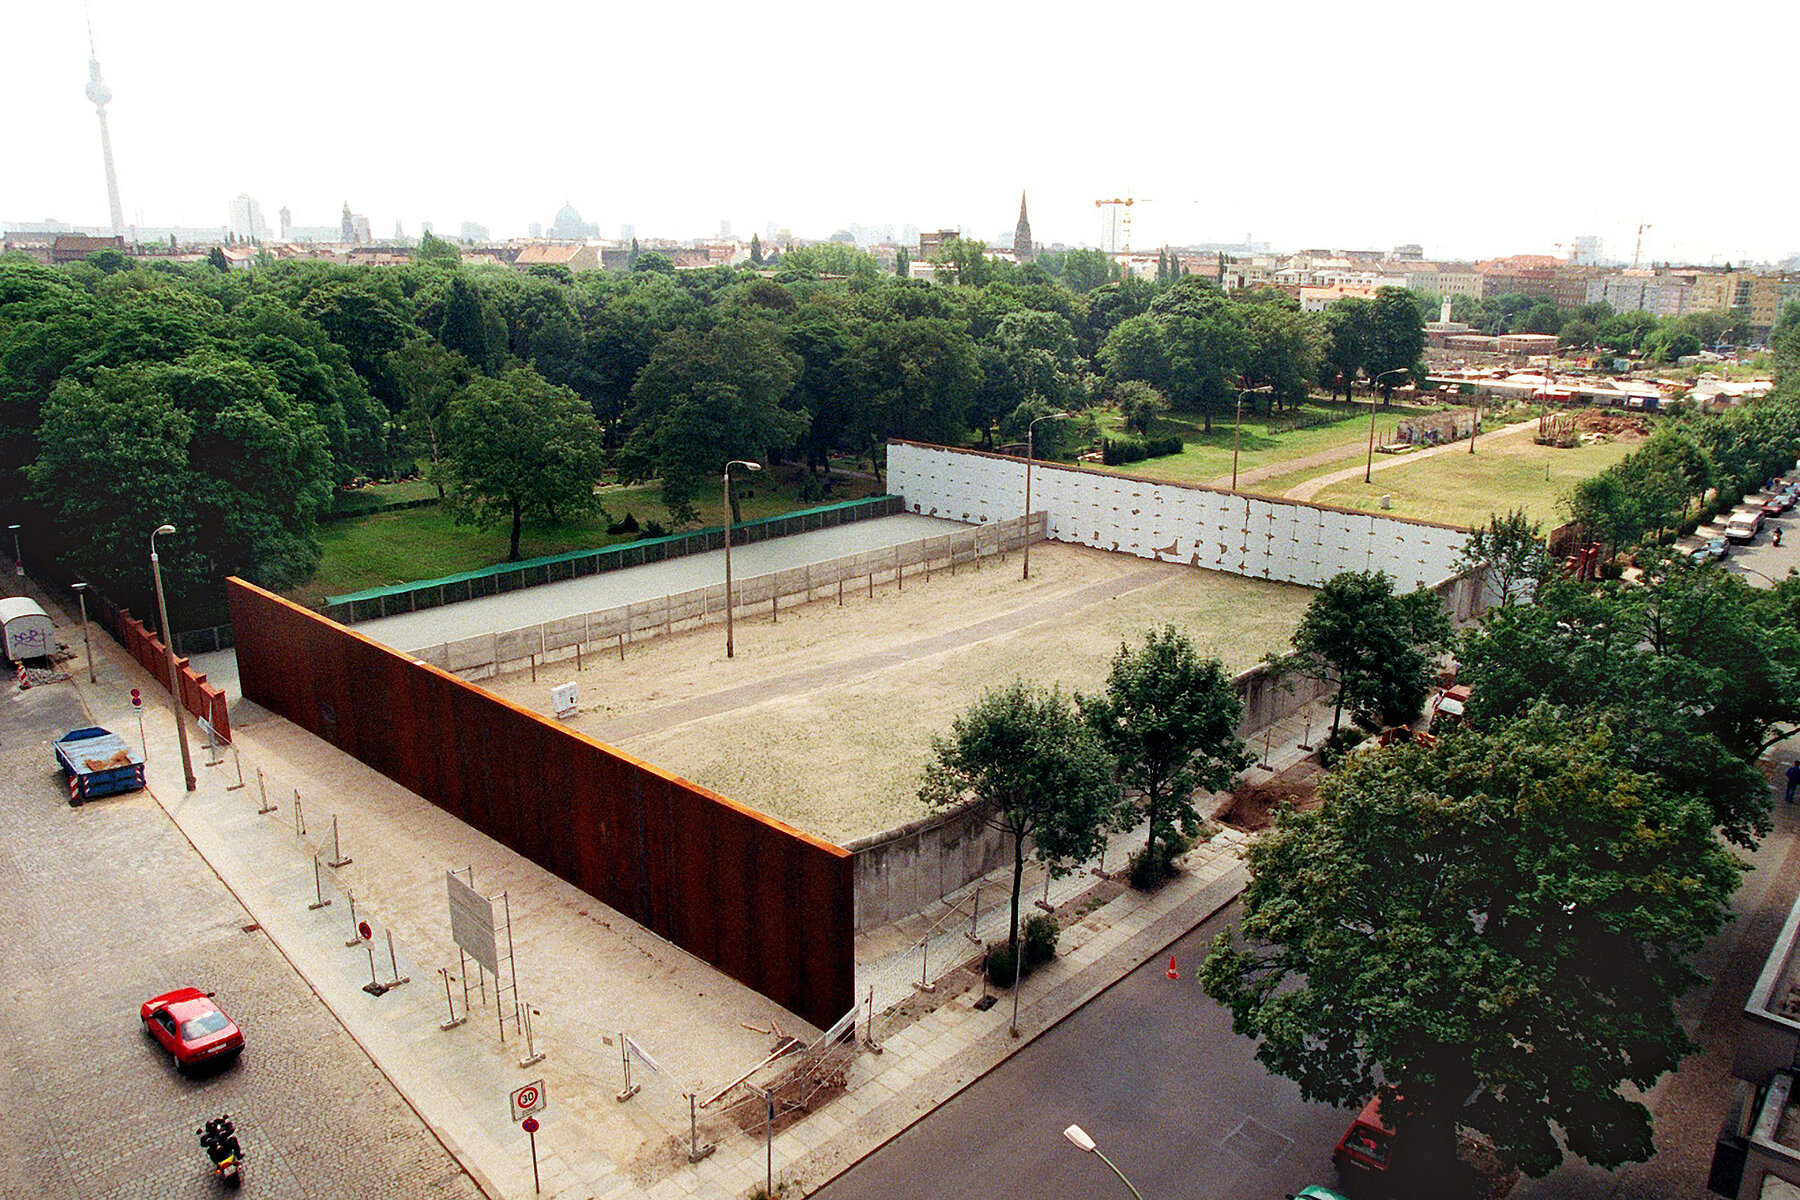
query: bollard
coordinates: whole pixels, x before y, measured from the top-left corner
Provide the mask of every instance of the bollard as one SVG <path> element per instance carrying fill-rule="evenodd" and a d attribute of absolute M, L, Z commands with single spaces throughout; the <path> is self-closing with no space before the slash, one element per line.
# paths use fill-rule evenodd
<path fill-rule="evenodd" d="M 326 864 L 335 869 L 349 864 L 354 860 L 342 854 L 339 838 L 338 816 L 333 813 L 332 822 L 333 858 Z"/>
<path fill-rule="evenodd" d="M 446 1031 L 452 1029 L 464 1023 L 467 1019 L 466 1011 L 464 1017 L 456 1017 L 450 985 L 451 979 L 448 968 L 439 968 L 444 983 L 448 1013 L 448 1019 L 440 1023 L 439 1030 Z"/>
<path fill-rule="evenodd" d="M 260 767 L 257 772 L 261 799 L 261 806 L 258 810 L 258 815 L 264 815 L 278 810 L 278 805 L 273 805 L 269 803 L 263 771 Z"/>
<path fill-rule="evenodd" d="M 391 989 L 410 982 L 410 977 L 403 977 L 399 975 L 392 931 L 386 930 L 386 936 L 390 957 L 390 964 L 393 978 L 386 986 Z"/>
<path fill-rule="evenodd" d="M 313 859 L 315 882 L 316 902 L 307 906 L 309 911 L 314 911 L 330 905 L 332 900 L 323 896 L 322 887 L 322 876 L 320 868 L 320 862 L 318 856 L 314 854 Z"/>
<path fill-rule="evenodd" d="M 355 947 L 363 940 L 360 934 L 356 914 L 356 904 L 353 893 L 348 893 L 349 917 L 351 936 L 345 943 L 346 948 Z"/>

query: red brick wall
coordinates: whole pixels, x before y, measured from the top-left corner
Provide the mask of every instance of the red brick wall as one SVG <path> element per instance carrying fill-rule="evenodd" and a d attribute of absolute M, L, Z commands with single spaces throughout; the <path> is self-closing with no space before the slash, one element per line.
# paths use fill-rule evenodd
<path fill-rule="evenodd" d="M 227 704 L 222 690 L 207 683 L 205 674 L 193 672 L 184 656 L 176 659 L 181 690 L 180 703 L 191 713 L 212 723 L 218 741 L 229 744 L 231 735 Z M 117 631 L 124 646 L 165 690 L 170 690 L 167 649 L 163 643 L 125 609 L 119 609 L 117 621 Z"/>

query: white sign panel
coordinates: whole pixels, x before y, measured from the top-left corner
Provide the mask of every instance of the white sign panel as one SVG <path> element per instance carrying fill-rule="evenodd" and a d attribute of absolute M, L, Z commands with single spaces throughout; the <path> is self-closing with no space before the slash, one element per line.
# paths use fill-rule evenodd
<path fill-rule="evenodd" d="M 547 1096 L 544 1081 L 540 1079 L 510 1092 L 511 1115 L 514 1121 L 519 1122 L 531 1113 L 547 1108 Z"/>
<path fill-rule="evenodd" d="M 578 683 L 570 682 L 553 688 L 551 694 L 554 713 L 559 718 L 569 718 L 575 716 L 579 710 L 578 697 Z"/>
<path fill-rule="evenodd" d="M 491 974 L 498 975 L 495 925 L 492 901 L 478 892 L 452 872 L 446 872 L 449 914 L 453 939 L 460 948 L 474 958 Z"/>

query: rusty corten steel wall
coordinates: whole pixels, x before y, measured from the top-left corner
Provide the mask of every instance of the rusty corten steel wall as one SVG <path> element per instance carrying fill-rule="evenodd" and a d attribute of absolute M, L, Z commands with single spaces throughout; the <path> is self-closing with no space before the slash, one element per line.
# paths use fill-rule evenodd
<path fill-rule="evenodd" d="M 227 586 L 243 695 L 292 721 L 814 1024 L 825 1028 L 854 1007 L 853 880 L 850 854 L 569 729 L 233 577 Z"/>

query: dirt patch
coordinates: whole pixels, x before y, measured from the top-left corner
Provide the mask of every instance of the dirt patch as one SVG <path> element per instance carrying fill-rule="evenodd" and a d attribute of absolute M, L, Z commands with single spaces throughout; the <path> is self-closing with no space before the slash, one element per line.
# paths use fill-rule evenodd
<path fill-rule="evenodd" d="M 1585 433 L 1599 433 L 1611 436 L 1626 436 L 1647 437 L 1649 432 L 1647 419 L 1641 415 L 1591 408 L 1578 410 L 1574 415 L 1578 429 Z"/>
<path fill-rule="evenodd" d="M 1224 825 L 1247 832 L 1259 832 L 1271 826 L 1275 812 L 1284 805 L 1303 811 L 1318 808 L 1322 803 L 1318 795 L 1319 768 L 1315 759 L 1310 758 L 1270 780 L 1238 787 L 1214 814 L 1214 819 Z"/>

